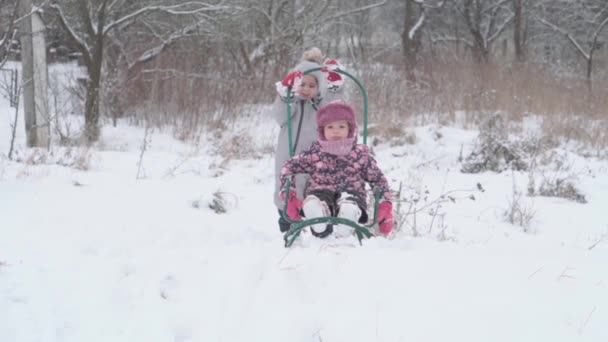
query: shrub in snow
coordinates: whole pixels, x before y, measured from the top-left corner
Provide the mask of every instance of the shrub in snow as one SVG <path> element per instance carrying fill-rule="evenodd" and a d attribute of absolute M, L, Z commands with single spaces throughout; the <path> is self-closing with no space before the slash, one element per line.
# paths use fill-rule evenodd
<path fill-rule="evenodd" d="M 223 214 L 236 207 L 236 203 L 237 201 L 235 196 L 221 191 L 217 191 L 208 196 L 204 196 L 198 199 L 191 202 L 191 206 L 196 209 L 199 209 L 204 206 L 212 210 L 217 214 Z"/>
<path fill-rule="evenodd" d="M 220 192 L 217 192 L 213 194 L 213 198 L 212 199 L 208 205 L 208 207 L 218 214 L 226 213 L 227 211 L 227 207 L 226 203 L 225 198 Z"/>
<path fill-rule="evenodd" d="M 545 169 L 549 168 L 553 170 L 540 170 L 536 171 L 540 176 L 540 186 L 536 189 L 535 170 L 537 163 L 533 160 L 529 175 L 528 190 L 528 196 L 538 195 L 548 197 L 558 197 L 574 201 L 580 203 L 587 203 L 585 195 L 580 191 L 576 185 L 578 179 L 576 175 L 572 170 L 572 162 L 568 157 L 568 153 L 562 150 L 553 150 L 540 156 L 538 164 L 542 165 Z"/>
<path fill-rule="evenodd" d="M 91 164 L 91 154 L 89 150 L 85 148 L 79 148 L 64 147 L 50 150 L 35 148 L 26 150 L 30 153 L 25 155 L 17 150 L 16 152 L 14 160 L 18 162 L 30 165 L 58 165 L 85 171 L 90 169 Z"/>
<path fill-rule="evenodd" d="M 460 172 L 467 173 L 477 173 L 487 171 L 501 172 L 508 169 L 523 170 L 527 170 L 527 164 L 523 159 L 523 153 L 517 143 L 509 141 L 507 130 L 506 118 L 501 113 L 494 113 L 487 118 L 480 126 L 480 132 L 472 151 L 465 159 Z"/>
<path fill-rule="evenodd" d="M 373 137 L 372 142 L 372 146 L 377 146 L 382 143 L 387 142 L 392 146 L 415 145 L 418 139 L 414 130 L 407 130 L 404 126 L 393 124 L 387 124 L 385 125 L 373 125 L 368 128 L 368 137 Z"/>
<path fill-rule="evenodd" d="M 216 150 L 217 154 L 228 160 L 239 160 L 251 158 L 261 158 L 262 154 L 258 149 L 255 139 L 248 133 L 243 131 L 231 136 L 224 136 L 221 140 L 216 143 Z"/>
<path fill-rule="evenodd" d="M 522 227 L 524 232 L 530 232 L 532 222 L 534 218 L 536 213 L 531 203 L 527 203 L 520 192 L 519 192 L 514 185 L 513 192 L 511 198 L 509 198 L 507 206 L 503 212 L 503 216 L 505 220 L 511 224 L 516 225 Z"/>
<path fill-rule="evenodd" d="M 581 192 L 575 185 L 572 180 L 563 178 L 551 179 L 553 180 L 544 179 L 539 188 L 538 193 L 540 196 L 553 197 L 558 197 L 568 199 L 580 203 L 587 203 L 586 197 Z"/>
<path fill-rule="evenodd" d="M 404 182 L 400 182 L 399 188 L 394 196 L 394 201 L 395 215 L 394 219 L 395 225 L 395 232 L 398 233 L 407 229 L 411 230 L 411 235 L 415 237 L 420 236 L 434 236 L 438 241 L 453 240 L 448 231 L 449 224 L 446 218 L 446 207 L 459 201 L 464 200 L 476 200 L 474 193 L 480 192 L 484 192 L 482 185 L 478 183 L 475 188 L 458 190 L 450 190 L 440 193 L 435 197 L 431 197 L 431 191 L 424 187 L 403 189 Z M 407 181 L 406 184 L 411 184 L 411 181 Z"/>

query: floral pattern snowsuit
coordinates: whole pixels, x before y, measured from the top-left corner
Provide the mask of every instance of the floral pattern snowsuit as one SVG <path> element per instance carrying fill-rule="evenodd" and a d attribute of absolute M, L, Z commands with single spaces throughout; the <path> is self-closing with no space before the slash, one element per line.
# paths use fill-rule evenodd
<path fill-rule="evenodd" d="M 391 195 L 386 178 L 378 166 L 367 145 L 354 144 L 350 152 L 342 157 L 321 150 L 321 146 L 317 140 L 306 150 L 288 160 L 281 170 L 281 190 L 285 187 L 287 180 L 291 179 L 290 184 L 293 184 L 293 176 L 297 174 L 310 174 L 304 194 L 308 195 L 312 192 L 327 191 L 338 193 L 346 192 L 356 198 L 360 206 L 366 207 L 366 197 L 365 182 L 369 183 L 374 190 L 381 189 L 381 201 L 391 201 Z"/>

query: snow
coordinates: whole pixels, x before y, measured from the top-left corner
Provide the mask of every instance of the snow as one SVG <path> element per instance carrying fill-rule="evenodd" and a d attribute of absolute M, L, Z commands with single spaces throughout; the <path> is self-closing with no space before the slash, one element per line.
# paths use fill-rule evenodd
<path fill-rule="evenodd" d="M 562 199 L 524 196 L 523 201 L 537 212 L 528 233 L 502 219 L 514 184 L 525 193 L 528 174 L 517 172 L 461 174 L 457 159 L 461 146 L 469 150 L 477 132 L 454 127 L 414 127 L 417 144 L 392 146 L 386 142 L 374 148 L 379 162 L 395 190 L 402 181 L 408 197 L 428 194 L 429 201 L 448 191 L 455 191 L 456 203 L 442 202 L 443 228 L 436 221 L 432 227 L 428 210 L 417 214 L 418 237 L 407 227 L 389 238 L 365 239 L 360 247 L 355 238 L 318 240 L 307 234 L 285 249 L 272 202 L 273 153 L 261 153 L 255 158 L 224 159 L 217 150 L 236 137 L 253 137 L 254 149 L 264 151 L 275 142 L 277 131 L 264 106 L 221 137 L 204 134 L 199 145 L 179 142 L 166 132 L 152 131 L 149 146 L 141 159 L 143 177 L 137 178 L 144 130 L 122 123 L 116 128 L 104 126 L 101 144 L 92 150 L 72 149 L 73 155 L 85 155 L 87 170 L 57 165 L 69 148 L 53 146 L 54 157 L 35 165 L 7 160 L 13 111 L 5 98 L 0 97 L 0 340 L 5 341 L 113 341 L 324 341 L 608 341 L 608 222 L 604 213 L 608 196 L 608 162 L 568 154 L 589 203 L 581 204 Z M 222 192 L 229 203 L 226 214 L 217 214 L 206 206 L 216 191 Z M 35 152 L 27 148 L 20 117 L 16 149 L 24 161 Z M 486 192 L 474 190 L 479 182 Z"/>

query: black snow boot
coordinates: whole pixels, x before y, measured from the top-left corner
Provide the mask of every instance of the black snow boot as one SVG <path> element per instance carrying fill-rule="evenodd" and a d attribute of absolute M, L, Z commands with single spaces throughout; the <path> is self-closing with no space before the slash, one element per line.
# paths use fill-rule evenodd
<path fill-rule="evenodd" d="M 328 236 L 333 233 L 333 225 L 331 224 L 327 224 L 326 228 L 323 232 L 319 233 L 317 233 L 312 229 L 310 230 L 313 236 L 314 236 L 318 238 L 324 238 Z"/>
<path fill-rule="evenodd" d="M 290 228 L 290 223 L 285 220 L 282 215 L 282 211 L 278 209 L 279 217 L 278 221 L 280 232 L 284 233 L 288 231 Z"/>

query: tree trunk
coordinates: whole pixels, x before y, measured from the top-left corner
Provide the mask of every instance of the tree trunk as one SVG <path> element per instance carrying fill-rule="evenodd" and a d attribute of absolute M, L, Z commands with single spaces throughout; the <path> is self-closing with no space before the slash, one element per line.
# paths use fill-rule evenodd
<path fill-rule="evenodd" d="M 103 34 L 99 34 L 96 38 L 96 43 L 94 53 L 91 60 L 90 65 L 87 66 L 88 70 L 89 78 L 87 85 L 87 90 L 85 106 L 85 136 L 88 144 L 92 144 L 98 140 L 100 136 L 99 120 L 100 114 L 99 106 L 100 90 L 100 86 L 102 70 L 104 39 Z"/>
<path fill-rule="evenodd" d="M 99 139 L 100 131 L 98 124 L 99 120 L 99 108 L 98 103 L 100 79 L 99 74 L 102 72 L 93 70 L 88 73 L 90 77 L 87 83 L 85 109 L 85 135 L 87 143 L 91 144 L 95 142 Z"/>
<path fill-rule="evenodd" d="M 591 51 L 590 49 L 589 57 L 587 61 L 586 80 L 587 82 L 588 92 L 591 97 L 592 93 L 592 78 L 593 58 L 593 54 L 595 46 L 592 46 Z"/>
<path fill-rule="evenodd" d="M 522 0 L 513 0 L 514 20 L 513 40 L 515 53 L 515 58 L 517 62 L 525 62 L 524 41 L 524 35 L 523 33 L 524 29 L 524 25 L 522 6 Z"/>
<path fill-rule="evenodd" d="M 469 0 L 464 3 L 464 9 L 463 14 L 470 32 L 473 37 L 474 46 L 471 48 L 473 57 L 477 63 L 487 63 L 490 59 L 490 54 L 481 30 L 481 3 L 477 0 L 473 1 Z"/>
<path fill-rule="evenodd" d="M 417 64 L 417 57 L 420 46 L 420 34 L 416 33 L 413 37 L 410 37 L 410 32 L 416 23 L 415 8 L 410 0 L 406 0 L 405 5 L 404 28 L 402 34 L 401 33 L 404 62 L 406 70 L 406 79 L 411 82 L 416 82 L 415 71 Z"/>
<path fill-rule="evenodd" d="M 98 12 L 96 35 L 92 35 L 93 41 L 93 50 L 92 55 L 87 66 L 89 73 L 89 82 L 87 86 L 87 93 L 85 105 L 85 134 L 88 145 L 98 141 L 100 135 L 100 129 L 99 124 L 100 110 L 99 106 L 100 98 L 100 85 L 102 76 L 105 36 L 104 29 L 105 25 L 107 0 L 104 0 Z"/>

